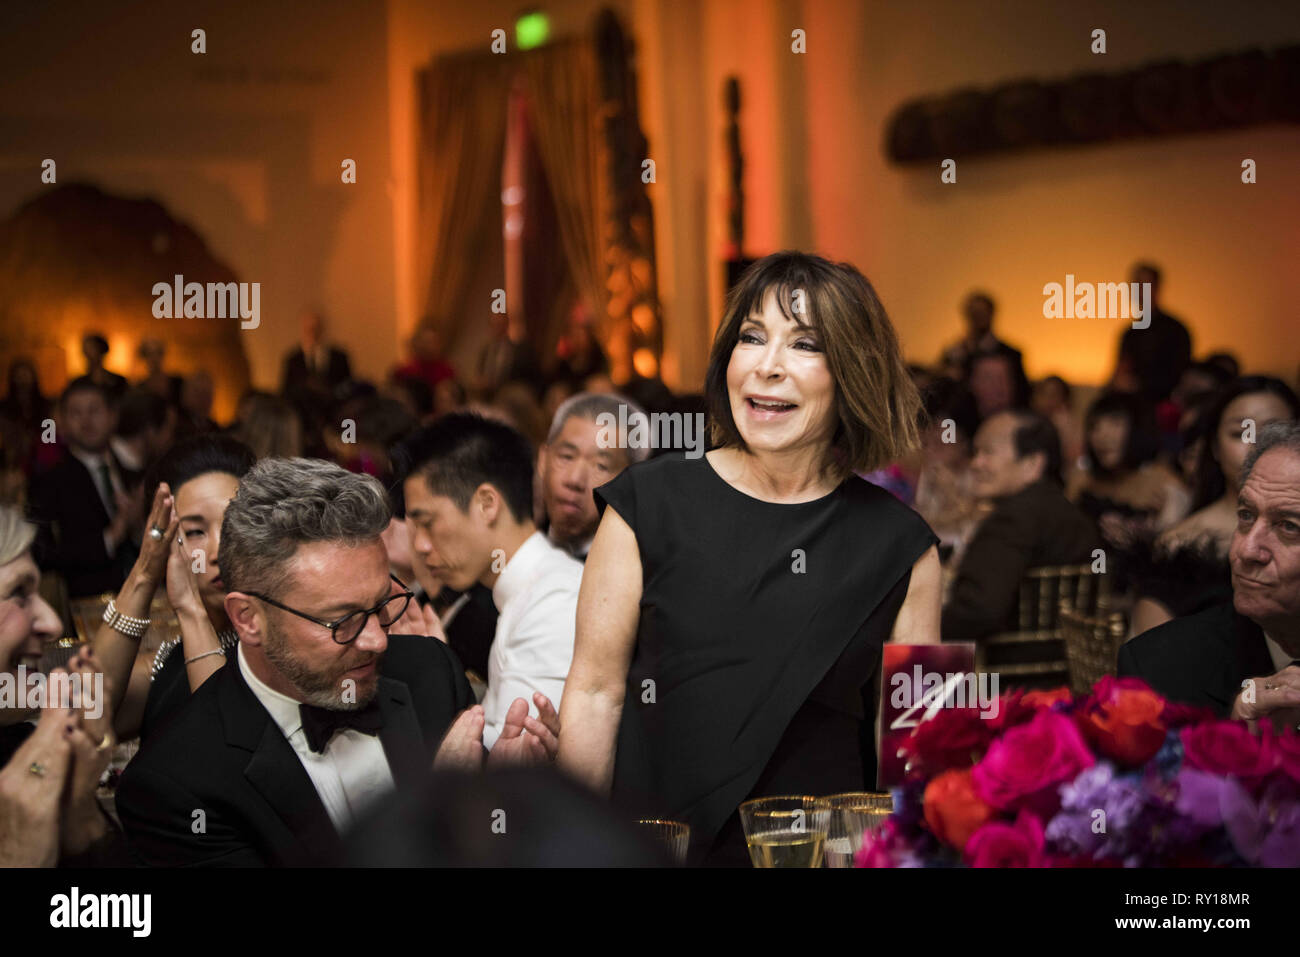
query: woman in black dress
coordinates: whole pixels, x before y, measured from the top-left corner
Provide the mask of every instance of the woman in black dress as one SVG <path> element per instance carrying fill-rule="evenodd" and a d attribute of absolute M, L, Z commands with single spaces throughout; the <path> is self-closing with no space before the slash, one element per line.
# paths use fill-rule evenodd
<path fill-rule="evenodd" d="M 226 654 L 236 642 L 224 609 L 225 590 L 217 560 L 221 525 L 228 503 L 256 459 L 243 443 L 222 435 L 201 435 L 180 442 L 156 463 L 144 485 L 153 491 L 151 509 L 138 560 L 114 601 L 113 610 L 124 618 L 102 623 L 95 636 L 95 647 L 115 688 L 116 732 L 123 741 L 139 735 L 142 742 L 212 674 L 226 663 Z M 180 632 L 166 640 L 154 657 L 146 689 L 134 689 L 129 701 L 125 693 L 139 647 L 140 622 L 147 620 L 155 593 L 165 582 L 166 594 L 180 624 Z"/>
<path fill-rule="evenodd" d="M 853 267 L 798 253 L 780 253 L 755 263 L 731 293 L 712 351 L 706 383 L 715 448 L 700 458 L 670 454 L 633 467 L 595 492 L 603 516 L 586 565 L 578 607 L 576 649 L 563 700 L 558 761 L 570 772 L 640 816 L 683 820 L 691 825 L 693 859 L 743 865 L 747 858 L 735 808 L 751 796 L 875 789 L 874 727 L 881 646 L 887 640 L 934 644 L 939 640 L 940 566 L 933 533 L 915 513 L 856 475 L 900 458 L 917 445 L 920 399 L 902 360 L 894 331 L 870 284 Z"/>

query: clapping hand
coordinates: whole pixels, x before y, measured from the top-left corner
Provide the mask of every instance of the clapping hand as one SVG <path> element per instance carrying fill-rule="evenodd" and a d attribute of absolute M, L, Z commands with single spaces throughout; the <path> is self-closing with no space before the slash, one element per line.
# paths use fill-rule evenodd
<path fill-rule="evenodd" d="M 162 582 L 167 568 L 171 545 L 178 536 L 179 522 L 175 514 L 173 500 L 167 483 L 161 483 L 155 494 L 141 543 L 141 550 L 135 566 L 145 578 L 155 586 Z M 157 538 L 150 534 L 150 530 L 157 528 L 162 535 Z"/>
<path fill-rule="evenodd" d="M 529 716 L 528 702 L 522 698 L 516 698 L 508 709 L 501 733 L 489 755 L 488 762 L 489 766 L 546 764 L 553 761 L 558 749 L 558 739 L 560 728 L 558 713 L 545 695 L 534 693 L 533 699 L 539 710 L 539 719 Z"/>
<path fill-rule="evenodd" d="M 1289 724 L 1294 727 L 1300 719 L 1300 666 L 1289 665 L 1273 675 L 1250 679 L 1234 701 L 1230 716 L 1235 719 L 1252 721 L 1267 716 L 1284 725 Z"/>
<path fill-rule="evenodd" d="M 484 756 L 482 740 L 485 723 L 485 713 L 481 705 L 474 705 L 461 713 L 445 734 L 434 760 L 434 770 L 477 771 L 482 768 Z"/>
<path fill-rule="evenodd" d="M 183 536 L 176 530 L 179 526 L 173 504 L 168 535 L 163 539 L 167 544 L 166 579 L 167 597 L 173 608 L 178 614 L 187 611 L 197 614 L 203 612 L 203 604 L 198 588 L 198 579 L 191 566 L 192 558 L 185 549 Z"/>
<path fill-rule="evenodd" d="M 81 732 L 71 737 L 71 762 L 60 819 L 60 845 L 64 856 L 79 854 L 107 832 L 107 823 L 97 800 L 98 784 L 112 757 L 112 750 L 116 743 L 112 729 L 111 691 L 108 676 L 104 675 L 90 646 L 84 644 L 68 663 L 70 671 L 80 675 L 80 694 L 71 700 L 72 712 Z M 101 676 L 102 685 L 96 686 L 96 675 Z"/>
<path fill-rule="evenodd" d="M 432 605 L 422 606 L 417 599 L 412 599 L 402 616 L 388 630 L 390 634 L 431 636 L 441 640 L 445 645 L 448 641 L 440 619 Z"/>

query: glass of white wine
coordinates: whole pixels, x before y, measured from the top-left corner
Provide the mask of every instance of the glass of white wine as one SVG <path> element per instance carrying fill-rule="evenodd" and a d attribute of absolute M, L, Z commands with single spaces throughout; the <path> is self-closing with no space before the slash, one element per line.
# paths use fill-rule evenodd
<path fill-rule="evenodd" d="M 888 793 L 866 792 L 849 792 L 830 796 L 825 799 L 831 809 L 830 821 L 825 846 L 825 861 L 828 868 L 849 868 L 853 866 L 855 856 L 862 846 L 865 833 L 878 829 L 893 811 L 892 795 Z"/>
<path fill-rule="evenodd" d="M 740 805 L 739 812 L 752 863 L 757 868 L 802 868 L 821 867 L 823 860 L 823 850 L 831 814 L 830 804 L 823 799 L 809 796 L 777 796 L 749 800 Z"/>

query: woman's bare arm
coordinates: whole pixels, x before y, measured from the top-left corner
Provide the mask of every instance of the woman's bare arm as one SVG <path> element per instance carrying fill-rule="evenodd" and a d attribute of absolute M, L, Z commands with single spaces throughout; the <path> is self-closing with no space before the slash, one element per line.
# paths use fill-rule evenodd
<path fill-rule="evenodd" d="M 894 642 L 913 644 L 938 644 L 940 639 L 941 601 L 942 596 L 941 565 L 936 546 L 931 546 L 913 565 L 906 597 L 896 617 L 890 640 Z"/>
<path fill-rule="evenodd" d="M 557 763 L 571 775 L 599 793 L 607 793 L 612 782 L 616 741 L 624 698 L 626 679 L 636 639 L 642 584 L 642 568 L 635 534 L 613 508 L 606 508 L 584 568 L 577 609 L 575 653 L 562 698 Z"/>

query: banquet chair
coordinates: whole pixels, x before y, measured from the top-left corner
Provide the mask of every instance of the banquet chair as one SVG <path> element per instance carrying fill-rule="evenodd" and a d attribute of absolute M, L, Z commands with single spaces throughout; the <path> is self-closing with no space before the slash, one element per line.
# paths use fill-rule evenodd
<path fill-rule="evenodd" d="M 1021 581 L 1016 631 L 992 635 L 976 643 L 976 666 L 978 672 L 996 672 L 1002 682 L 1025 688 L 1052 688 L 1067 683 L 1070 672 L 1061 626 L 1062 609 L 1088 614 L 1106 612 L 1112 598 L 1107 574 L 1093 572 L 1090 564 L 1062 566 L 1047 566 L 1029 570 Z"/>
<path fill-rule="evenodd" d="M 1115 674 L 1118 652 L 1127 634 L 1127 624 L 1123 615 L 1113 610 L 1091 615 L 1064 606 L 1060 612 L 1061 630 L 1067 654 L 1071 690 L 1075 695 L 1087 694 L 1095 683 L 1104 676 Z"/>

